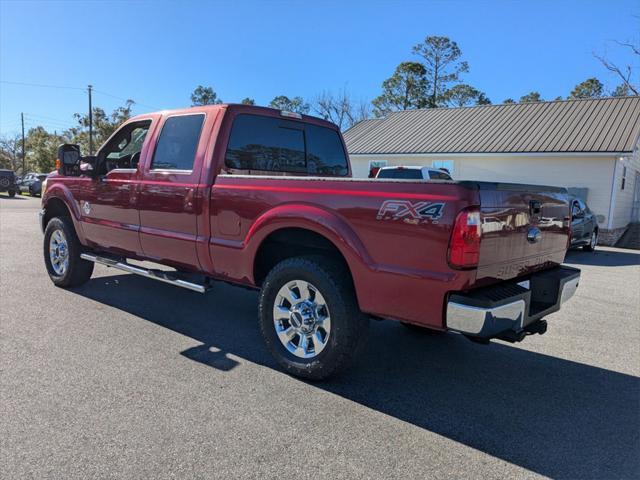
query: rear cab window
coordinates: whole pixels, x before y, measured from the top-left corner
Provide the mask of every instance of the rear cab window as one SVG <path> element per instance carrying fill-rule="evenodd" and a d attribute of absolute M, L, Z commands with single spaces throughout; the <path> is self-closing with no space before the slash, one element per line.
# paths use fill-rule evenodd
<path fill-rule="evenodd" d="M 280 173 L 298 175 L 345 176 L 349 173 L 347 158 L 338 132 L 333 129 L 312 124 L 281 118 L 248 114 L 239 114 L 234 119 L 225 157 L 225 167 L 239 173 Z"/>
<path fill-rule="evenodd" d="M 420 169 L 401 168 L 394 168 L 392 169 L 381 169 L 378 174 L 376 178 L 389 179 L 422 179 L 422 173 Z"/>

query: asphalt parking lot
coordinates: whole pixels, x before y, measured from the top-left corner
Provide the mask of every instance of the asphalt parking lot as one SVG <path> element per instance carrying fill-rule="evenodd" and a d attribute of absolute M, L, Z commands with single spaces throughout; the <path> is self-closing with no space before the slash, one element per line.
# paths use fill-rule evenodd
<path fill-rule="evenodd" d="M 584 269 L 580 289 L 564 310 L 549 317 L 549 332 L 516 345 L 495 342 L 488 346 L 476 345 L 457 335 L 432 336 L 416 334 L 393 322 L 372 322 L 366 351 L 346 374 L 327 383 L 309 384 L 279 372 L 267 352 L 258 333 L 256 293 L 222 284 L 205 296 L 98 266 L 90 283 L 72 291 L 57 289 L 48 281 L 42 261 L 42 237 L 37 224 L 38 200 L 25 197 L 10 199 L 0 194 L 0 465 L 3 478 L 440 478 L 639 478 L 640 472 L 640 327 L 639 320 L 640 252 L 601 248 L 594 254 L 570 252 L 567 263 Z"/>

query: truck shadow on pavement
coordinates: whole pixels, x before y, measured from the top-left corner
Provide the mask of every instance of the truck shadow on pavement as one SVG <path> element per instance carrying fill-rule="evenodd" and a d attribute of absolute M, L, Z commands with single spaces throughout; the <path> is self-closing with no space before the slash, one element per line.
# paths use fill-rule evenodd
<path fill-rule="evenodd" d="M 567 252 L 565 263 L 576 265 L 582 265 L 599 266 L 614 267 L 640 264 L 640 251 L 634 250 L 608 250 L 596 249 L 595 252 L 586 252 L 574 249 Z"/>
<path fill-rule="evenodd" d="M 432 336 L 413 332 L 394 322 L 371 322 L 368 343 L 355 364 L 341 376 L 314 386 L 542 475 L 558 478 L 637 478 L 640 473 L 640 426 L 638 414 L 640 380 L 633 376 L 524 350 L 507 344 L 476 345 L 456 334 Z M 206 295 L 180 290 L 130 275 L 118 275 L 94 279 L 74 292 L 197 340 L 202 344 L 179 354 L 225 372 L 239 365 L 228 354 L 277 370 L 262 341 L 257 326 L 257 295 L 253 292 L 223 284 L 216 284 L 213 291 Z M 430 462 L 422 458 L 415 461 Z"/>

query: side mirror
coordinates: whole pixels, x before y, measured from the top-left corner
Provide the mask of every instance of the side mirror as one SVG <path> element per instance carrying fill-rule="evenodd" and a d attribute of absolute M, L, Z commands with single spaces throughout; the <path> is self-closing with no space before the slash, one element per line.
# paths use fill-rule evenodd
<path fill-rule="evenodd" d="M 63 144 L 58 147 L 57 156 L 63 166 L 68 167 L 72 167 L 78 165 L 80 162 L 80 149 L 79 145 L 69 144 Z"/>

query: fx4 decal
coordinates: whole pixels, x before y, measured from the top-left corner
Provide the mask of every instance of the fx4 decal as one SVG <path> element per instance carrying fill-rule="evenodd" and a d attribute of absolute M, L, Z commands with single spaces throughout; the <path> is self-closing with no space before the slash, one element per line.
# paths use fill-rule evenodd
<path fill-rule="evenodd" d="M 417 224 L 429 221 L 435 221 L 442 217 L 445 203 L 434 203 L 426 201 L 414 202 L 403 200 L 385 200 L 379 210 L 377 216 L 377 220 L 397 220 L 401 219 L 407 223 Z"/>

